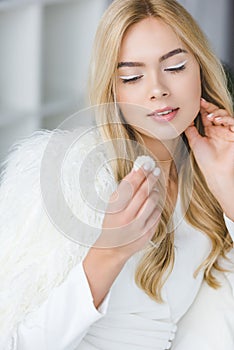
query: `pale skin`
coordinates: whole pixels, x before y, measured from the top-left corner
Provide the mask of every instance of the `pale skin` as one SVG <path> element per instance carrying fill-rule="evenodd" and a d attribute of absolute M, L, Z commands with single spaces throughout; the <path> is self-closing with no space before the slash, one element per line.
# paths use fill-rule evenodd
<path fill-rule="evenodd" d="M 119 78 L 117 86 L 117 102 L 141 106 L 135 114 L 135 120 L 130 119 L 132 114 L 126 109 L 125 118 L 140 131 L 145 143 L 157 159 L 167 160 L 171 157 L 170 152 L 156 136 L 159 128 L 163 139 L 167 142 L 169 149 L 172 149 L 179 135 L 185 132 L 197 162 L 205 178 L 209 188 L 221 206 L 227 216 L 234 222 L 234 118 L 225 111 L 201 98 L 201 84 L 198 64 L 190 52 L 178 52 L 169 58 L 162 61 L 162 56 L 178 48 L 184 48 L 182 43 L 169 27 L 155 19 L 149 18 L 134 25 L 127 31 L 121 44 L 119 62 L 142 62 L 142 66 L 125 66 L 118 69 Z M 158 176 L 153 175 L 153 171 L 142 169 L 130 172 L 122 181 L 110 200 L 109 206 L 103 222 L 103 234 L 99 237 L 101 242 L 106 233 L 111 232 L 113 239 L 117 246 L 103 249 L 92 247 L 84 260 L 83 265 L 91 290 L 95 307 L 99 306 L 128 259 L 135 253 L 143 249 L 151 239 L 159 222 L 160 214 L 158 207 L 159 193 L 153 190 L 157 185 Z M 165 106 L 179 107 L 179 111 L 174 119 L 169 124 L 159 125 L 142 113 L 143 109 L 151 111 Z M 205 131 L 204 138 L 199 134 L 193 122 L 199 111 L 200 112 Z M 168 69 L 180 65 L 186 61 L 186 65 L 182 72 L 175 73 Z M 167 178 L 171 163 L 167 162 L 160 168 Z M 177 192 L 177 183 L 172 187 L 172 191 Z M 134 82 L 125 80 L 134 77 Z"/>

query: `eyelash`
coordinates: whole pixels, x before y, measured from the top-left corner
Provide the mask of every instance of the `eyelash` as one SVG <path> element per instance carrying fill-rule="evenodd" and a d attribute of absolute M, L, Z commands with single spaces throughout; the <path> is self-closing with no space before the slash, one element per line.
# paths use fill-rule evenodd
<path fill-rule="evenodd" d="M 143 77 L 143 75 L 138 75 L 136 76 L 132 77 L 134 78 L 126 78 L 128 79 L 124 78 L 121 78 L 121 79 L 124 84 L 133 82 L 133 83 L 139 79 Z"/>
<path fill-rule="evenodd" d="M 124 84 L 129 83 L 133 83 L 135 82 L 144 76 L 145 75 L 139 75 L 135 76 L 131 78 L 122 78 L 120 77 L 122 81 Z M 163 70 L 166 71 L 174 73 L 178 73 L 184 70 L 185 70 L 186 67 L 184 63 L 183 65 L 173 68 L 173 67 L 171 68 L 167 68 Z"/>
<path fill-rule="evenodd" d="M 173 67 L 171 68 L 167 68 L 163 70 L 166 71 L 177 73 L 184 70 L 186 68 L 185 64 L 182 65 L 174 68 Z"/>

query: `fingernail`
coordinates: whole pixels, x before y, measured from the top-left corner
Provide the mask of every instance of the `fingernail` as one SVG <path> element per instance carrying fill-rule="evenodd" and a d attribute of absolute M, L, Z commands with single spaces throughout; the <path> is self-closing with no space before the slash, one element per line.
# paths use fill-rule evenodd
<path fill-rule="evenodd" d="M 159 189 L 157 188 L 153 188 L 153 191 L 157 192 L 158 193 L 159 193 Z"/>
<path fill-rule="evenodd" d="M 217 121 L 221 121 L 222 119 L 222 117 L 216 117 L 215 120 Z"/>
<path fill-rule="evenodd" d="M 159 167 L 156 167 L 153 172 L 154 177 L 155 176 L 159 176 L 159 175 L 161 171 Z"/>
<path fill-rule="evenodd" d="M 204 102 L 208 102 L 203 98 L 200 99 Z"/>
<path fill-rule="evenodd" d="M 214 115 L 214 113 L 211 113 L 207 115 L 208 120 L 209 119 L 212 119 Z"/>

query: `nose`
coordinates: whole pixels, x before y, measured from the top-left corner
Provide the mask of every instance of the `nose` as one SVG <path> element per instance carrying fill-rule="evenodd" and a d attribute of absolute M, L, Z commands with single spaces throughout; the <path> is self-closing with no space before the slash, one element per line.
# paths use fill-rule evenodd
<path fill-rule="evenodd" d="M 165 92 L 159 90 L 156 90 L 152 91 L 150 98 L 151 101 L 152 99 L 152 101 L 160 99 L 161 97 L 165 97 L 169 95 L 169 93 L 165 91 Z"/>
<path fill-rule="evenodd" d="M 152 101 L 160 99 L 160 98 L 169 96 L 169 90 L 167 86 L 161 81 L 157 78 L 153 78 L 151 82 L 149 88 L 149 99 Z"/>

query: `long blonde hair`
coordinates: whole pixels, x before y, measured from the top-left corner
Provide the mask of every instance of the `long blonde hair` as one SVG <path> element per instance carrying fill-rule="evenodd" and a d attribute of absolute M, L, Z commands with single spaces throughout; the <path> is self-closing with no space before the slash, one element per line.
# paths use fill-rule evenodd
<path fill-rule="evenodd" d="M 116 73 L 120 46 L 126 30 L 132 25 L 148 17 L 153 17 L 161 20 L 172 28 L 196 59 L 200 66 L 202 87 L 202 96 L 206 99 L 227 110 L 231 115 L 233 114 L 231 98 L 227 88 L 226 78 L 221 64 L 212 52 L 204 35 L 192 17 L 180 4 L 173 0 L 115 0 L 107 10 L 101 20 L 96 36 L 91 63 L 90 80 L 90 100 L 92 105 L 102 105 L 102 112 L 100 121 L 103 125 L 104 134 L 107 139 L 112 140 L 117 157 L 112 169 L 118 182 L 131 170 L 131 164 L 120 156 L 123 150 L 128 153 L 134 160 L 139 154 L 139 150 L 134 148 L 129 140 L 133 140 L 142 143 L 140 135 L 128 125 L 123 125 L 115 103 L 116 81 Z M 203 268 L 205 279 L 211 287 L 217 288 L 219 284 L 212 273 L 212 268 L 222 270 L 218 263 L 218 256 L 225 257 L 225 253 L 230 249 L 232 242 L 225 225 L 221 208 L 219 204 L 210 191 L 202 174 L 197 164 L 192 151 L 187 143 L 189 155 L 180 170 L 180 179 L 179 183 L 182 205 L 185 211 L 185 219 L 194 227 L 209 236 L 212 246 L 211 252 L 204 262 L 198 267 L 194 276 Z M 153 238 L 154 243 L 160 243 L 159 249 L 150 249 L 146 251 L 137 268 L 135 278 L 138 285 L 152 298 L 158 302 L 162 302 L 161 289 L 173 267 L 174 261 L 174 233 L 167 234 L 172 212 L 171 204 L 167 198 L 158 227 Z M 198 131 L 203 134 L 203 127 L 199 113 L 195 121 Z M 119 144 L 115 147 L 114 139 L 121 139 L 123 149 L 119 150 Z M 185 142 L 187 138 L 183 135 Z"/>

